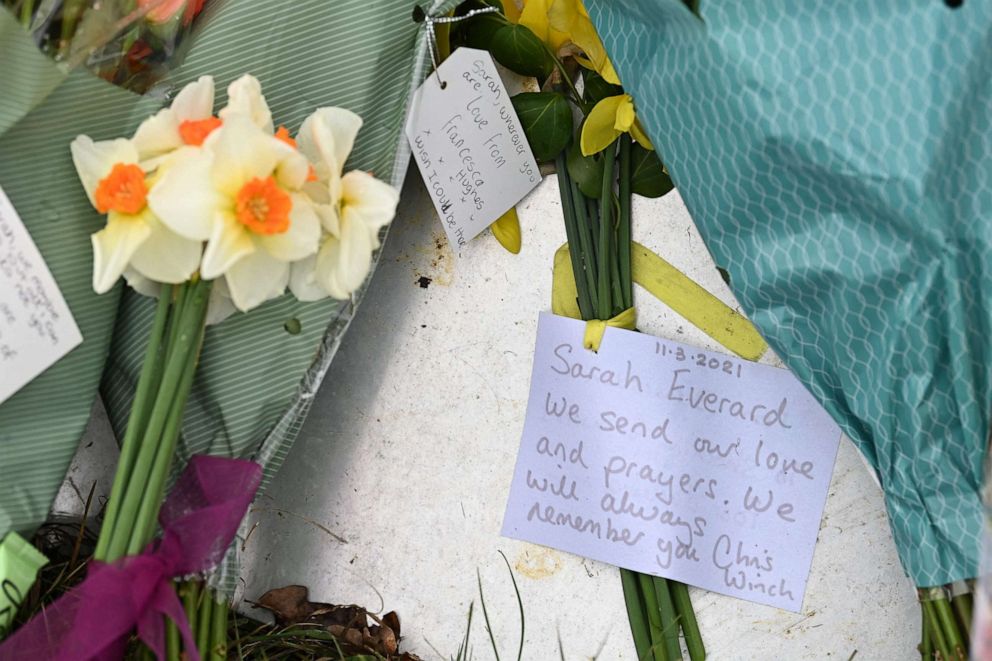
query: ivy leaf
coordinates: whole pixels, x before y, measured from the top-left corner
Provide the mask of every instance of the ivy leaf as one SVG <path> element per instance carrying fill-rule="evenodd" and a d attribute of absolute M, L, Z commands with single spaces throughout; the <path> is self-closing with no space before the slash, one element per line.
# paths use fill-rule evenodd
<path fill-rule="evenodd" d="M 568 151 L 566 158 L 566 163 L 569 175 L 576 183 L 580 191 L 587 197 L 597 199 L 601 197 L 605 162 L 603 158 L 596 154 L 588 156 L 583 156 L 579 142 L 574 141 Z"/>
<path fill-rule="evenodd" d="M 459 42 L 468 47 L 483 50 L 490 50 L 494 36 L 501 29 L 507 25 L 506 19 L 501 16 L 496 16 L 491 13 L 486 13 L 474 17 L 464 22 L 459 28 Z"/>
<path fill-rule="evenodd" d="M 540 39 L 528 28 L 521 25 L 510 24 L 505 25 L 494 33 L 489 44 L 489 49 L 494 58 L 501 64 L 516 73 L 527 76 L 534 76 L 542 80 L 548 77 L 553 67 L 553 63 Z"/>
<path fill-rule="evenodd" d="M 555 92 L 518 93 L 511 100 L 535 157 L 539 161 L 553 160 L 566 146 L 573 133 L 573 119 L 570 104 L 562 94 Z"/>
<path fill-rule="evenodd" d="M 597 72 L 589 70 L 583 70 L 584 97 L 584 101 L 593 105 L 604 98 L 623 94 L 623 87 L 609 83 Z"/>
<path fill-rule="evenodd" d="M 632 192 L 639 195 L 650 198 L 655 198 L 663 196 L 674 188 L 674 184 L 665 170 L 656 152 L 648 150 L 635 143 L 632 147 L 631 155 L 632 177 Z"/>

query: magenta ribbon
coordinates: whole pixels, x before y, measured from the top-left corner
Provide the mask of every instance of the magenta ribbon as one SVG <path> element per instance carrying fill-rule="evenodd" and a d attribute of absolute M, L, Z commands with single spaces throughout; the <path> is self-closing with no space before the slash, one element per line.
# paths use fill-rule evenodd
<path fill-rule="evenodd" d="M 164 535 L 142 553 L 111 564 L 91 561 L 87 578 L 16 632 L 0 646 L 0 661 L 31 660 L 115 660 L 122 659 L 130 633 L 136 629 L 140 638 L 161 660 L 165 653 L 165 616 L 175 622 L 185 642 L 185 658 L 195 661 L 199 658 L 187 618 L 172 584 L 172 578 L 208 571 L 220 561 L 230 544 L 261 481 L 262 467 L 250 461 L 203 456 L 194 456 L 163 504 L 159 517 Z"/>

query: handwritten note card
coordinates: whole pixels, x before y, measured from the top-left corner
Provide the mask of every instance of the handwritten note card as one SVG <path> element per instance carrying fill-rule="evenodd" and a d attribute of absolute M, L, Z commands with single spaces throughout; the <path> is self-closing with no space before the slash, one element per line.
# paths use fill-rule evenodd
<path fill-rule="evenodd" d="M 638 571 L 674 579 L 709 590 L 799 612 L 839 440 L 840 429 L 790 372 L 630 331 L 608 328 L 598 354 L 582 348 L 584 323 L 546 313 L 541 316 L 526 420 L 503 527 L 503 535 L 549 546 Z"/>
<path fill-rule="evenodd" d="M 0 188 L 0 404 L 82 342 L 82 337 L 60 292 L 42 257 L 5 193 Z"/>
<path fill-rule="evenodd" d="M 459 48 L 431 74 L 413 96 L 406 131 L 413 154 L 450 242 L 460 247 L 476 236 L 531 191 L 541 180 L 537 165 L 506 90 L 490 55 L 482 50 Z"/>

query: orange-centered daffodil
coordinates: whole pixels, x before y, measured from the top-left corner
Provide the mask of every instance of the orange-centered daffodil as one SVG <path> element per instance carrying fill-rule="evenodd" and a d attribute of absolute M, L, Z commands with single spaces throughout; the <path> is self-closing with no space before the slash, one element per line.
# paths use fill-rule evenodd
<path fill-rule="evenodd" d="M 272 235 L 288 231 L 290 224 L 290 212 L 292 208 L 292 201 L 289 195 L 281 189 L 273 177 L 269 176 L 264 178 L 254 178 L 245 183 L 237 194 L 235 206 L 237 219 L 250 230 L 261 235 Z"/>
<path fill-rule="evenodd" d="M 138 150 L 132 141 L 123 139 L 96 142 L 86 136 L 78 136 L 70 146 L 73 161 L 82 184 L 94 208 L 101 214 L 108 214 L 105 227 L 91 236 L 94 257 L 93 288 L 98 293 L 109 291 L 126 270 L 131 270 L 150 280 L 173 284 L 187 280 L 197 268 L 201 251 L 199 242 L 181 238 L 163 225 L 149 207 L 148 202 L 151 186 L 149 177 L 138 163 Z"/>

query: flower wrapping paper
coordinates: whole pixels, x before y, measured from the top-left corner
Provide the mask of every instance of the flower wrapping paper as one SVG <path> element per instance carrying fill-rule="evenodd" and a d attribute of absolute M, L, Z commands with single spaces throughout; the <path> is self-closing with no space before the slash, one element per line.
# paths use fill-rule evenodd
<path fill-rule="evenodd" d="M 202 75 L 213 75 L 218 85 L 217 107 L 224 106 L 226 85 L 246 72 L 259 78 L 275 119 L 293 131 L 317 106 L 341 106 L 360 114 L 365 121 L 348 164 L 400 186 L 409 156 L 402 130 L 409 93 L 425 76 L 425 43 L 407 0 L 277 0 L 261 3 L 250 0 L 215 0 L 209 3 L 189 39 L 189 52 L 167 80 L 142 97 L 110 85 L 81 70 L 66 76 L 40 54 L 8 13 L 0 10 L 0 81 L 5 89 L 25 89 L 13 102 L 0 98 L 0 154 L 18 153 L 19 158 L 0 158 L 0 179 L 50 266 L 84 334 L 83 345 L 0 407 L 0 536 L 9 528 L 28 531 L 43 521 L 86 423 L 105 358 L 101 389 L 115 432 L 123 434 L 154 311 L 154 302 L 120 285 L 104 296 L 93 295 L 89 284 L 92 261 L 88 235 L 101 225 L 72 173 L 68 144 L 77 133 L 105 139 L 133 131 L 141 119 L 166 103 L 165 97 Z M 198 372 L 186 410 L 174 476 L 194 453 L 251 459 L 264 465 L 263 489 L 286 457 L 365 287 L 349 301 L 297 302 L 290 294 L 208 329 Z M 218 587 L 232 593 L 237 581 L 237 540 L 214 580 Z M 438 0 L 430 10 L 441 13 L 457 3 L 453 0 Z"/>
<path fill-rule="evenodd" d="M 918 586 L 933 586 L 977 575 L 982 521 L 980 486 L 989 430 L 992 377 L 992 96 L 992 5 L 972 1 L 955 10 L 940 2 L 823 3 L 815 0 L 752 2 L 704 0 L 696 17 L 678 0 L 587 0 L 587 5 L 623 82 L 717 263 L 728 270 L 739 301 L 771 345 L 846 431 L 879 475 L 902 565 Z"/>

